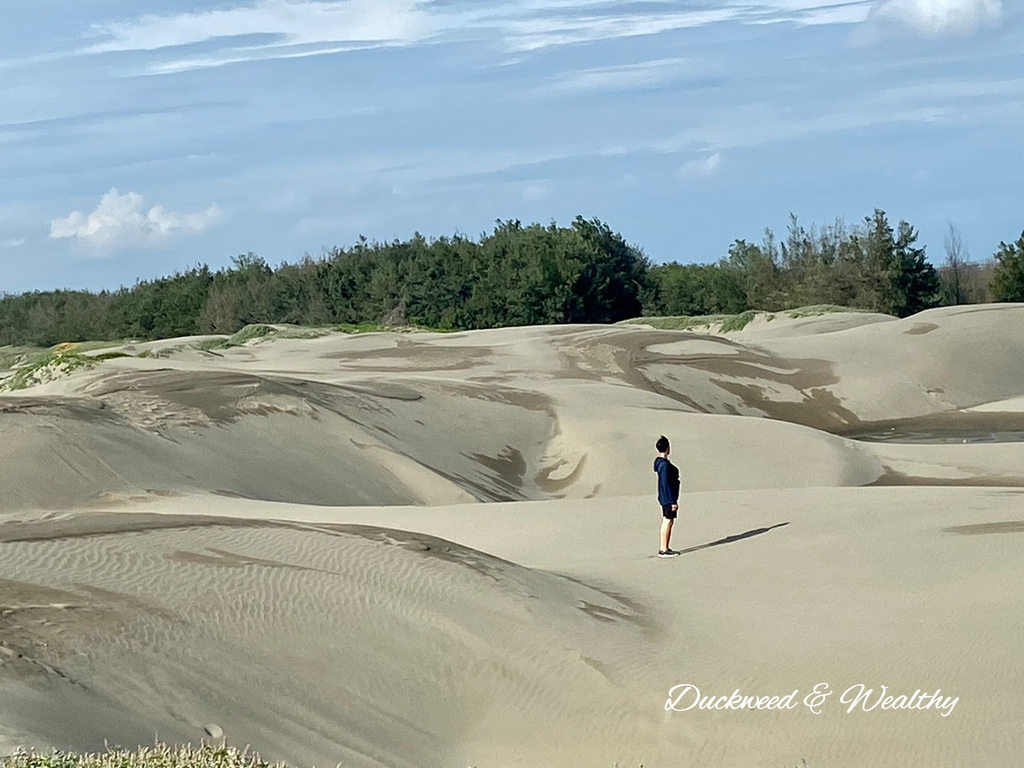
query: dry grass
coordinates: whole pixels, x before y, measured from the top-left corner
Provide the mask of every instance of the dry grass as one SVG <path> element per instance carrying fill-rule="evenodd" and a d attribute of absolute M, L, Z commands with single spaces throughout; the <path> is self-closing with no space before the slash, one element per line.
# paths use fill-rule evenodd
<path fill-rule="evenodd" d="M 112 749 L 100 754 L 79 754 L 60 752 L 41 753 L 21 751 L 9 757 L 0 758 L 0 768 L 286 768 L 284 763 L 269 763 L 261 759 L 256 753 L 231 747 L 205 744 L 199 747 L 189 745 L 174 747 L 158 744 L 151 748 L 144 748 L 133 751 Z M 805 758 L 797 768 L 810 768 Z M 615 768 L 621 768 L 616 761 Z M 638 768 L 645 768 L 642 762 Z"/>
<path fill-rule="evenodd" d="M 20 751 L 8 757 L 0 759 L 0 768 L 284 768 L 283 764 L 274 764 L 261 760 L 258 754 L 224 746 L 205 745 L 198 747 L 189 745 L 173 747 L 161 743 L 151 748 L 144 748 L 133 751 L 112 749 L 100 754 L 79 754 L 56 751 L 47 753 Z"/>

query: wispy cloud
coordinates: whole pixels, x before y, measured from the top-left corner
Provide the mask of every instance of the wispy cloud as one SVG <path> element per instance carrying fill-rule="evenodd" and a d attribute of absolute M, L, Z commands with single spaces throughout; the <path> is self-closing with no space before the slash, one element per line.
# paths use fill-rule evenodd
<path fill-rule="evenodd" d="M 166 74 L 260 60 L 311 57 L 376 47 L 411 45 L 468 33 L 487 35 L 506 51 L 522 53 L 560 46 L 650 35 L 726 22 L 757 23 L 788 21 L 803 24 L 855 23 L 867 17 L 870 0 L 730 0 L 715 7 L 702 7 L 680 0 L 661 0 L 623 10 L 623 3 L 609 0 L 539 0 L 478 5 L 424 0 L 258 0 L 244 5 L 188 13 L 144 15 L 134 19 L 92 25 L 90 43 L 78 51 L 83 54 L 163 51 L 162 60 L 149 64 L 149 73 Z M 888 0 L 892 2 L 967 2 L 971 0 Z M 976 2 L 1000 2 L 996 0 L 972 0 Z"/>
<path fill-rule="evenodd" d="M 526 51 L 555 46 L 650 35 L 729 22 L 756 24 L 790 22 L 801 25 L 854 24 L 866 20 L 872 6 L 872 0 L 727 0 L 712 7 L 700 7 L 693 3 L 670 0 L 631 7 L 629 12 L 623 12 L 621 2 L 561 2 L 550 0 L 526 6 L 533 11 L 510 13 L 494 23 L 502 30 L 508 48 L 515 51 Z"/>
<path fill-rule="evenodd" d="M 704 177 L 708 177 L 714 174 L 720 166 L 721 162 L 721 153 L 715 153 L 703 158 L 696 158 L 689 160 L 683 164 L 679 171 L 680 176 L 684 178 Z"/>
<path fill-rule="evenodd" d="M 529 202 L 536 202 L 545 199 L 548 195 L 548 189 L 546 185 L 542 183 L 531 183 L 524 188 L 522 194 L 523 200 Z"/>
<path fill-rule="evenodd" d="M 0 62 L 0 68 L 56 60 L 70 56 L 151 52 L 144 71 L 151 74 L 170 74 L 255 61 L 307 58 L 381 47 L 404 46 L 482 35 L 506 52 L 522 54 L 554 47 L 646 36 L 725 23 L 760 24 L 787 22 L 802 25 L 862 25 L 861 40 L 876 39 L 886 22 L 896 22 L 928 36 L 967 32 L 999 22 L 1003 14 L 1002 0 L 731 0 L 704 7 L 685 0 L 658 0 L 625 8 L 620 0 L 531 0 L 485 4 L 431 0 L 249 0 L 243 3 L 213 9 L 180 13 L 155 13 L 90 25 L 84 44 L 76 50 L 55 51 L 22 60 Z M 648 77 L 664 76 L 666 72 L 646 71 Z M 643 77 L 642 71 L 619 75 Z"/>
<path fill-rule="evenodd" d="M 840 110 L 811 114 L 803 118 L 790 116 L 766 107 L 746 108 L 719 112 L 714 120 L 692 126 L 650 146 L 659 152 L 675 152 L 703 148 L 717 153 L 726 149 L 753 147 L 805 138 L 812 136 L 862 130 L 884 125 L 934 122 L 946 116 L 942 108 L 926 106 L 894 110 L 889 107 L 882 109 Z"/>
<path fill-rule="evenodd" d="M 171 74 L 200 69 L 207 69 L 248 62 L 295 59 L 348 52 L 387 45 L 383 42 L 345 45 L 316 45 L 308 47 L 276 46 L 266 46 L 239 48 L 232 48 L 216 55 L 178 58 L 151 66 L 150 74 Z"/>
<path fill-rule="evenodd" d="M 152 66 L 151 73 L 164 74 L 258 60 L 309 57 L 379 46 L 408 44 L 429 38 L 435 31 L 434 19 L 420 0 L 259 0 L 255 4 L 180 14 L 149 14 L 133 20 L 94 25 L 91 32 L 98 40 L 80 51 L 86 54 L 170 50 L 175 52 L 171 58 Z M 195 55 L 181 55 L 181 49 L 211 43 L 221 45 L 217 51 Z"/>
<path fill-rule="evenodd" d="M 906 104 L 912 100 L 945 102 L 954 99 L 984 99 L 992 97 L 1018 97 L 1024 93 L 1024 78 L 973 80 L 956 78 L 932 81 L 888 88 L 878 95 L 878 102 Z"/>
<path fill-rule="evenodd" d="M 11 138 L 18 139 L 104 125 L 109 124 L 123 124 L 127 121 L 152 117 L 172 116 L 203 112 L 208 114 L 211 109 L 234 108 L 238 107 L 243 103 L 237 100 L 207 100 L 194 102 L 150 107 L 137 107 L 115 110 L 85 112 L 57 117 L 47 117 L 29 121 L 0 123 L 0 141 Z"/>
<path fill-rule="evenodd" d="M 676 174 L 685 178 L 705 178 L 719 172 L 729 151 L 802 140 L 822 135 L 861 131 L 879 126 L 934 122 L 946 116 L 942 109 L 930 106 L 897 110 L 886 104 L 871 110 L 838 110 L 798 117 L 768 108 L 741 108 L 714 113 L 681 131 L 662 137 L 639 137 L 616 144 L 586 148 L 575 142 L 560 142 L 523 149 L 504 148 L 468 154 L 457 150 L 423 150 L 397 155 L 362 155 L 330 168 L 319 166 L 314 170 L 332 177 L 360 178 L 370 176 L 398 185 L 412 186 L 470 180 L 518 178 L 524 185 L 532 185 L 535 179 L 556 177 L 568 163 L 578 164 L 589 159 L 606 164 L 610 158 L 651 155 L 661 157 L 681 154 L 691 158 L 677 168 Z"/>
<path fill-rule="evenodd" d="M 792 21 L 803 26 L 848 25 L 860 24 L 869 18 L 872 7 L 872 0 L 863 0 L 859 2 L 843 2 L 831 4 L 824 4 L 811 0 L 807 7 L 783 11 L 778 17 L 771 19 L 771 21 Z"/>
<path fill-rule="evenodd" d="M 569 13 L 556 17 L 549 16 L 523 19 L 508 19 L 505 26 L 508 48 L 514 51 L 526 51 L 555 46 L 620 38 L 646 36 L 686 28 L 693 28 L 734 19 L 744 14 L 740 8 L 727 7 L 718 9 L 683 10 L 672 13 L 650 14 L 637 13 L 609 15 Z"/>
<path fill-rule="evenodd" d="M 680 58 L 667 58 L 625 65 L 585 69 L 568 72 L 560 76 L 550 89 L 561 93 L 615 91 L 639 88 L 651 88 L 671 83 L 686 75 L 687 60 Z"/>
<path fill-rule="evenodd" d="M 266 45 L 297 45 L 327 42 L 357 42 L 410 41 L 428 36 L 432 30 L 429 15 L 416 0 L 348 0 L 344 2 L 288 0 L 260 0 L 253 5 L 173 15 L 146 15 L 132 21 L 110 23 L 94 26 L 95 35 L 105 39 L 90 46 L 86 51 L 94 53 L 148 50 L 185 46 L 220 39 L 266 36 L 273 38 Z"/>
<path fill-rule="evenodd" d="M 132 192 L 122 195 L 115 189 L 111 189 L 92 212 L 87 214 L 77 210 L 65 217 L 51 220 L 50 239 L 70 239 L 83 246 L 93 255 L 104 256 L 128 248 L 160 248 L 177 235 L 193 235 L 201 233 L 222 219 L 222 211 L 214 204 L 200 212 L 186 213 L 170 211 L 159 205 L 147 209 L 142 195 Z"/>

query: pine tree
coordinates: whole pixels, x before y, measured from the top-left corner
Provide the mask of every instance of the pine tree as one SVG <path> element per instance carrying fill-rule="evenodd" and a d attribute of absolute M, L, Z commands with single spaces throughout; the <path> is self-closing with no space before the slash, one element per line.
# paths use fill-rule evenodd
<path fill-rule="evenodd" d="M 992 297 L 996 301 L 1019 302 L 1024 301 L 1024 231 L 1015 243 L 1009 243 L 1000 242 L 999 248 L 995 255 L 996 263 L 991 282 Z"/>
<path fill-rule="evenodd" d="M 894 261 L 891 268 L 890 275 L 892 294 L 895 298 L 893 313 L 900 317 L 906 317 L 926 309 L 937 306 L 940 286 L 937 271 L 926 259 L 925 248 L 914 247 L 918 237 L 917 232 L 906 221 L 900 221 L 894 249 Z"/>

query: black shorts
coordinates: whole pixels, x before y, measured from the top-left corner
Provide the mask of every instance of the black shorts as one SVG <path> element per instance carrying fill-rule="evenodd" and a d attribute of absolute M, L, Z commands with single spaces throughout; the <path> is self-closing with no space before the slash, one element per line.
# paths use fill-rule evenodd
<path fill-rule="evenodd" d="M 673 505 L 662 505 L 662 511 L 664 518 L 672 520 L 676 519 L 677 515 L 677 511 L 673 511 Z"/>

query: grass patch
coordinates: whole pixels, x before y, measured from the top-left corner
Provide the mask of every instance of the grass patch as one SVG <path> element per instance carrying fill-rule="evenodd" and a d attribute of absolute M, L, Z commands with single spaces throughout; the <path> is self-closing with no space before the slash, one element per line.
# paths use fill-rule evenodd
<path fill-rule="evenodd" d="M 254 324 L 245 326 L 227 339 L 225 343 L 231 346 L 240 346 L 254 340 L 277 334 L 277 330 L 268 325 L 258 324 Z"/>
<path fill-rule="evenodd" d="M 428 332 L 440 333 L 453 331 L 415 326 L 388 326 L 377 323 L 364 323 L 354 324 L 344 323 L 325 326 L 306 327 L 302 326 L 258 324 L 249 324 L 231 336 L 207 339 L 200 344 L 199 349 L 207 352 L 243 346 L 269 339 L 311 339 L 324 337 L 334 332 L 349 334 L 355 334 L 389 332 L 395 333 Z"/>
<path fill-rule="evenodd" d="M 143 350 L 135 356 L 140 359 L 159 359 L 170 358 L 175 354 L 190 348 L 189 344 L 179 344 L 155 349 L 149 349 Z M 201 347 L 208 342 L 203 342 L 200 346 Z"/>
<path fill-rule="evenodd" d="M 343 324 L 331 326 L 333 330 L 349 334 L 389 332 L 394 333 L 459 333 L 460 329 L 430 327 L 414 325 L 401 325 L 391 326 L 375 323 Z"/>
<path fill-rule="evenodd" d="M 871 312 L 871 310 L 865 309 L 845 307 L 837 305 L 822 304 L 803 307 L 785 311 L 787 316 L 794 319 L 836 313 L 864 313 Z"/>
<path fill-rule="evenodd" d="M 803 307 L 771 313 L 748 310 L 738 314 L 727 315 L 723 314 L 699 316 L 665 316 L 643 317 L 622 321 L 626 324 L 637 324 L 648 325 L 658 329 L 675 330 L 710 329 L 717 325 L 723 334 L 742 330 L 760 314 L 764 315 L 766 322 L 771 322 L 780 315 L 795 319 L 835 313 L 845 313 L 852 312 L 863 313 L 872 311 L 865 309 L 857 309 L 835 305 L 826 305 L 822 304 Z"/>
<path fill-rule="evenodd" d="M 200 345 L 201 350 L 208 351 L 238 347 L 269 338 L 296 339 L 311 339 L 326 336 L 331 332 L 332 328 L 308 328 L 297 326 L 273 326 L 265 324 L 252 324 L 244 327 L 232 335 L 225 338 L 216 338 L 203 341 Z"/>
<path fill-rule="evenodd" d="M 234 334 L 225 338 L 216 338 L 205 340 L 200 344 L 200 349 L 205 351 L 243 346 L 250 342 L 278 334 L 277 330 L 271 326 L 260 324 L 246 325 Z"/>
<path fill-rule="evenodd" d="M 736 315 L 730 316 L 722 321 L 721 331 L 724 333 L 740 331 L 748 325 L 755 317 L 757 313 L 751 310 Z"/>
<path fill-rule="evenodd" d="M 672 330 L 691 330 L 699 328 L 709 329 L 717 324 L 722 332 L 740 331 L 753 320 L 758 313 L 752 309 L 739 314 L 731 315 L 677 316 L 644 317 L 623 321 L 627 324 L 638 324 L 649 325 L 657 329 Z"/>
<path fill-rule="evenodd" d="M 136 343 L 137 339 L 124 339 L 116 341 L 88 341 L 69 343 L 57 345 L 50 350 L 56 352 L 58 348 L 62 348 L 66 351 L 73 351 L 79 353 L 83 353 L 103 349 L 123 346 L 129 344 Z"/>
<path fill-rule="evenodd" d="M 376 323 L 366 323 L 354 324 L 344 323 L 331 326 L 332 330 L 348 334 L 370 333 L 383 332 L 391 329 Z"/>
<path fill-rule="evenodd" d="M 9 369 L 34 363 L 47 358 L 50 354 L 49 350 L 42 348 L 19 346 L 5 346 L 0 348 L 0 369 Z"/>
<path fill-rule="evenodd" d="M 78 355 L 87 352 L 115 347 L 133 342 L 130 340 L 118 341 L 70 342 L 61 343 L 49 348 L 22 346 L 6 346 L 0 347 L 0 370 L 21 368 L 47 362 L 55 355 Z M 115 357 L 130 356 L 124 353 L 113 351 L 104 355 L 97 355 L 89 356 L 95 359 L 111 359 Z"/>
<path fill-rule="evenodd" d="M 73 352 L 57 352 L 43 359 L 34 361 L 16 368 L 12 375 L 0 382 L 0 391 L 16 391 L 53 381 L 71 374 L 79 370 L 92 368 L 97 364 L 93 358 L 83 356 Z"/>
<path fill-rule="evenodd" d="M 56 751 L 45 753 L 21 751 L 0 760 L 0 768 L 284 768 L 283 764 L 263 761 L 258 754 L 229 747 L 205 745 L 198 747 L 188 745 L 175 747 L 159 744 L 154 747 L 132 751 L 111 749 L 104 753 L 90 754 L 79 754 Z"/>
<path fill-rule="evenodd" d="M 706 316 L 665 316 L 645 317 L 622 321 L 626 324 L 636 324 L 649 325 L 657 329 L 672 330 L 690 330 L 695 328 L 708 327 L 721 322 L 731 316 L 725 315 L 708 315 Z"/>
<path fill-rule="evenodd" d="M 228 337 L 216 337 L 203 340 L 199 345 L 198 349 L 205 352 L 209 352 L 221 349 L 240 346 L 241 344 L 232 341 L 234 336 Z M 155 357 L 160 357 L 160 353 L 150 351 L 148 356 Z"/>
<path fill-rule="evenodd" d="M 81 354 L 81 345 L 64 343 L 57 345 L 50 350 L 28 350 L 10 356 L 12 373 L 0 380 L 0 391 L 16 391 L 51 382 L 69 375 L 77 371 L 91 369 L 103 361 L 132 356 L 124 352 L 115 350 L 92 355 Z M 94 349 L 102 349 L 110 346 L 109 342 L 97 343 L 89 346 Z"/>

